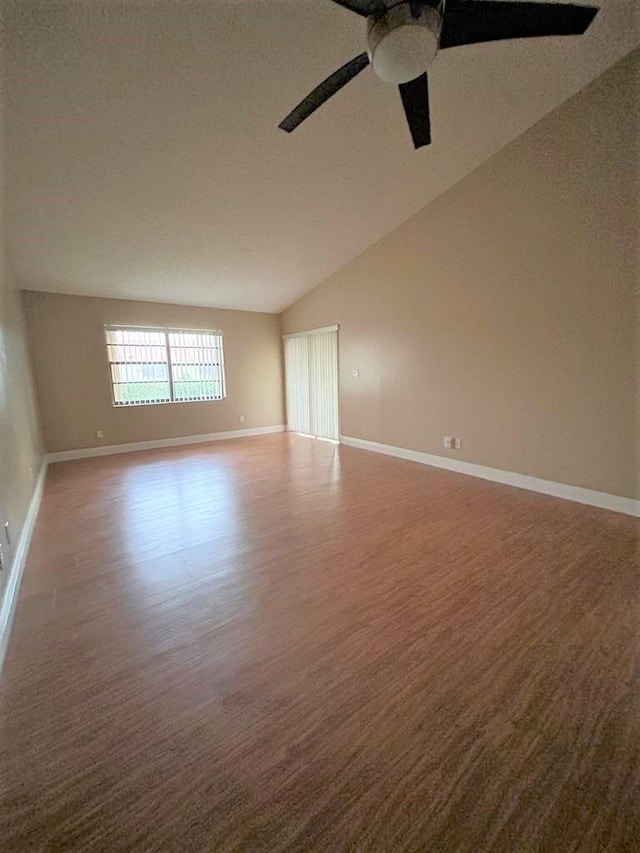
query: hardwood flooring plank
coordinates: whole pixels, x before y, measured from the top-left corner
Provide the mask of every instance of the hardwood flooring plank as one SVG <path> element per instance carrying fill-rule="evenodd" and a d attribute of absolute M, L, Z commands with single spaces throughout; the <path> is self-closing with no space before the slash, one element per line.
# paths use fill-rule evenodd
<path fill-rule="evenodd" d="M 284 434 L 51 465 L 0 687 L 0 850 L 209 851 L 427 851 L 431 853 L 632 853 L 640 849 L 640 520 L 424 466 Z"/>

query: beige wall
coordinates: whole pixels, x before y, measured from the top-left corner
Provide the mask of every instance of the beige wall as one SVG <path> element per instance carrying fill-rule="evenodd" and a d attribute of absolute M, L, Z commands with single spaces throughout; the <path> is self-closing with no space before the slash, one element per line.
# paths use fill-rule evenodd
<path fill-rule="evenodd" d="M 95 446 L 126 443 L 277 425 L 284 423 L 279 317 L 275 315 L 154 303 L 72 296 L 25 291 L 23 297 L 31 347 L 45 446 L 48 452 Z M 107 323 L 221 329 L 224 335 L 227 398 L 221 401 L 114 408 L 112 404 L 103 325 Z M 104 440 L 96 439 L 97 429 L 104 430 Z M 245 423 L 240 423 L 240 415 L 245 415 Z"/>
<path fill-rule="evenodd" d="M 9 572 L 42 461 L 40 438 L 20 298 L 4 256 L 0 268 L 0 526 L 9 520 L 11 543 L 7 543 L 4 533 L 0 529 L 4 566 L 4 570 L 0 574 L 0 597 L 8 579 Z"/>
<path fill-rule="evenodd" d="M 7 542 L 3 531 L 0 527 L 0 541 L 2 545 L 4 569 L 0 574 L 0 600 L 4 592 L 15 553 L 42 461 L 41 447 L 21 301 L 10 266 L 5 247 L 5 225 L 4 204 L 5 164 L 1 115 L 0 117 L 0 230 L 0 526 L 9 520 L 11 544 Z"/>
<path fill-rule="evenodd" d="M 612 69 L 284 313 L 283 332 L 340 323 L 341 433 L 346 435 L 471 461 L 476 463 L 625 496 L 640 497 L 637 475 L 637 357 L 634 352 L 635 314 L 633 295 L 638 273 L 637 94 L 638 53 L 634 53 Z M 461 451 L 444 451 L 441 438 L 449 434 L 463 438 Z M 359 368 L 360 378 L 352 379 L 352 368 Z"/>

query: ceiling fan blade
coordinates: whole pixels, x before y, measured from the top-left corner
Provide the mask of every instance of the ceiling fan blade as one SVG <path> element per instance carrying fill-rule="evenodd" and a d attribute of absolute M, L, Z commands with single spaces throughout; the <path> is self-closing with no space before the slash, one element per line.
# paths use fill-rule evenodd
<path fill-rule="evenodd" d="M 431 143 L 428 83 L 427 73 L 423 74 L 411 81 L 399 85 L 400 94 L 411 133 L 414 145 L 416 149 Z"/>
<path fill-rule="evenodd" d="M 385 11 L 385 5 L 384 0 L 331 0 L 336 4 L 364 17 L 368 17 Z"/>
<path fill-rule="evenodd" d="M 368 53 L 362 53 L 341 67 L 321 83 L 301 102 L 295 108 L 278 126 L 287 132 L 292 132 L 303 121 L 366 67 L 369 63 Z"/>
<path fill-rule="evenodd" d="M 547 36 L 579 35 L 585 32 L 598 11 L 596 7 L 575 5 L 528 2 L 506 2 L 502 0 L 446 0 L 440 43 L 441 48 L 498 40 Z"/>

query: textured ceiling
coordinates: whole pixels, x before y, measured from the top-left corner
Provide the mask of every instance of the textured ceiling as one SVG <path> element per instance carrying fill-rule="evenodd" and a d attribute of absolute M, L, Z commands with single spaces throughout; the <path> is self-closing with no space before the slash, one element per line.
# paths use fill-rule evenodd
<path fill-rule="evenodd" d="M 45 290 L 177 302 L 266 311 L 280 311 L 429 202 L 631 50 L 639 40 L 634 18 L 635 0 L 605 0 L 591 29 L 584 37 L 487 44 L 442 51 L 430 72 L 433 145 L 414 152 L 396 88 L 379 80 L 369 68 L 290 136 L 277 129 L 278 122 L 318 81 L 364 48 L 364 21 L 327 0 L 235 0 L 227 3 L 150 0 L 127 2 L 15 2 L 3 1 L 7 36 L 8 157 L 7 224 L 10 251 L 21 286 Z"/>

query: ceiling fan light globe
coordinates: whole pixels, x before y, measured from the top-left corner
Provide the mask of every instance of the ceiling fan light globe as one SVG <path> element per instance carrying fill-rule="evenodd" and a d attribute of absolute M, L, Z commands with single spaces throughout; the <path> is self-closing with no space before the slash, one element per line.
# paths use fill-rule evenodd
<path fill-rule="evenodd" d="M 414 79 L 424 72 L 435 58 L 438 45 L 437 38 L 423 27 L 409 25 L 396 28 L 381 40 L 372 54 L 371 60 L 374 71 L 384 81 L 396 84 L 404 83 Z"/>
<path fill-rule="evenodd" d="M 418 18 L 414 18 L 411 14 L 410 8 L 407 4 L 391 8 L 383 17 L 370 20 L 368 34 L 370 60 L 374 71 L 382 80 L 396 84 L 404 83 L 414 79 L 424 72 L 434 60 L 438 50 L 442 16 L 432 7 L 425 7 Z"/>

